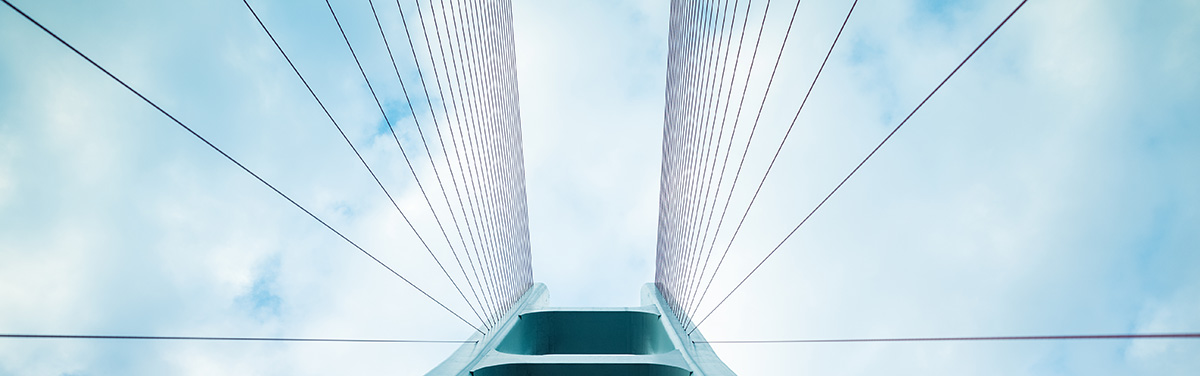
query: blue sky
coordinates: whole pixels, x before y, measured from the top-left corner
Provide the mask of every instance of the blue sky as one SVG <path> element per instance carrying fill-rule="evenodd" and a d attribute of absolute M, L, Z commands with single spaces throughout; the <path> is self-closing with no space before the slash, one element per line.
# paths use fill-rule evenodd
<path fill-rule="evenodd" d="M 1200 19 L 1200 5 L 1186 1 L 1145 2 L 1031 0 L 810 222 L 701 328 L 709 339 L 740 339 L 1051 334 L 1200 331 L 1200 168 Z M 0 332 L 460 339 L 472 332 L 13 13 L 0 10 L 0 308 Z M 553 305 L 637 305 L 638 286 L 653 279 L 668 3 L 624 1 L 517 1 L 513 4 L 535 280 L 548 283 Z M 17 2 L 22 8 L 272 182 L 456 309 L 467 309 L 454 292 L 240 2 Z M 861 1 L 713 288 L 723 295 L 1016 5 L 1016 1 Z M 1139 341 L 718 346 L 717 352 L 739 374 L 1190 374 L 1200 368 L 1196 341 Z M 421 374 L 454 350 L 452 345 L 160 343 L 0 340 L 0 375 L 199 374 Z M 261 16 L 380 176 L 424 233 L 437 230 L 323 2 L 254 1 Z M 744 208 L 820 62 L 851 1 L 804 1 L 781 64 L 731 207 Z M 334 2 L 394 122 L 412 124 L 389 61 L 380 45 L 366 1 Z M 773 1 L 760 54 L 774 58 L 793 3 Z M 748 103 L 758 104 L 766 79 L 764 64 L 750 78 Z M 422 150 L 410 125 L 397 129 L 408 150 Z M 396 54 L 403 74 L 416 72 L 403 51 Z M 399 16 L 383 15 L 385 25 L 399 32 Z M 755 1 L 750 12 L 758 18 L 764 2 Z"/>

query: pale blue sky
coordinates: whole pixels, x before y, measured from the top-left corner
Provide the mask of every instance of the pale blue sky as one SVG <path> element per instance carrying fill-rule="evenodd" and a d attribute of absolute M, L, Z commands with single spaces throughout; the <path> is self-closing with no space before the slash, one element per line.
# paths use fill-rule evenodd
<path fill-rule="evenodd" d="M 792 239 L 701 328 L 709 339 L 737 339 L 1180 332 L 1200 332 L 1200 71 L 1200 4 L 1190 0 L 1152 2 L 1032 0 Z M 45 333 L 462 339 L 473 331 L 361 255 L 5 7 L 0 21 L 0 333 Z M 669 4 L 665 1 L 517 1 L 513 2 L 535 280 L 547 283 L 554 305 L 637 305 L 638 288 L 653 277 Z M 241 3 L 237 1 L 13 1 L 23 9 L 276 185 L 456 309 L 466 309 Z M 784 236 L 1018 1 L 863 1 L 850 22 L 713 288 L 723 294 Z M 1191 375 L 1200 370 L 1197 341 L 1135 341 L 889 344 L 721 345 L 716 351 L 739 374 Z M 422 374 L 450 353 L 454 345 L 190 343 L 0 340 L 0 375 L 315 374 Z M 251 2 L 345 129 L 423 231 L 437 231 L 323 2 Z M 851 1 L 804 1 L 731 207 L 743 209 Z M 421 150 L 365 1 L 336 1 L 334 5 L 390 113 L 407 146 Z M 756 105 L 794 2 L 774 1 L 746 103 Z M 395 54 L 405 75 L 415 73 L 405 48 Z M 381 13 L 385 26 L 400 33 L 398 15 Z M 758 19 L 765 1 L 754 1 L 751 13 Z"/>

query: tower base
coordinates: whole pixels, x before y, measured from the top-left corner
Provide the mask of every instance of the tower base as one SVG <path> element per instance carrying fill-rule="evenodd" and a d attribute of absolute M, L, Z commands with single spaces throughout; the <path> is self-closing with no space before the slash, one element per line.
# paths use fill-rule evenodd
<path fill-rule="evenodd" d="M 720 360 L 707 343 L 693 343 L 704 339 L 698 331 L 694 331 L 689 338 L 654 284 L 647 284 L 642 287 L 641 307 L 573 308 L 548 307 L 548 290 L 543 283 L 535 283 L 523 295 L 497 326 L 486 335 L 476 333 L 471 339 L 479 342 L 465 344 L 427 375 L 483 376 L 531 375 L 659 375 L 670 376 L 735 375 Z"/>

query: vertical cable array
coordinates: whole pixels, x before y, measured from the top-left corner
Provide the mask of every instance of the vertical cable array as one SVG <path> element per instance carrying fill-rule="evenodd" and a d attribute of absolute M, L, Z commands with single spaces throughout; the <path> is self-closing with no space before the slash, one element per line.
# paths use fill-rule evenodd
<path fill-rule="evenodd" d="M 347 53 L 352 59 L 378 113 L 377 120 L 385 125 L 405 164 L 406 178 L 411 178 L 426 205 L 418 210 L 430 215 L 440 236 L 421 236 L 424 230 L 408 219 L 414 209 L 402 209 L 374 171 L 366 159 L 358 157 L 437 266 L 486 330 L 494 326 L 532 283 L 525 183 L 510 1 L 461 0 L 395 1 L 393 9 L 388 2 L 367 1 L 376 33 L 351 38 L 339 14 L 354 5 L 338 4 L 325 0 L 331 22 L 336 25 Z M 294 62 L 247 1 L 243 2 L 302 82 L 307 83 L 298 62 Z M 359 58 L 369 49 L 387 53 L 385 61 L 370 61 Z M 370 67 L 382 67 L 387 74 L 372 76 Z M 358 153 L 354 141 L 341 132 L 350 149 Z M 310 94 L 324 110 L 320 96 L 310 88 Z M 333 114 L 325 110 L 332 124 L 342 132 Z M 392 82 L 398 83 L 398 91 L 384 89 Z"/>
<path fill-rule="evenodd" d="M 717 246 L 731 201 L 769 96 L 795 24 L 801 0 L 779 13 L 788 20 L 780 41 L 766 46 L 762 43 L 772 4 L 771 0 L 757 4 L 752 0 L 680 1 L 672 3 L 670 26 L 660 201 L 659 233 L 656 272 L 656 284 L 685 328 L 693 327 L 690 317 L 700 306 L 745 219 L 744 214 L 722 249 Z M 758 66 L 760 47 L 766 47 L 774 58 L 769 73 Z M 738 132 L 742 121 L 749 121 L 753 118 L 748 131 Z M 736 169 L 731 168 L 730 157 L 740 153 Z M 821 74 L 819 69 L 809 88 L 810 94 Z M 825 58 L 829 56 L 837 42 L 835 37 Z M 748 97 L 752 103 L 742 119 Z M 799 102 L 798 116 L 807 98 Z M 752 86 L 752 78 L 765 84 Z"/>
<path fill-rule="evenodd" d="M 483 329 L 380 259 L 147 96 L 7 0 L 0 1 L 201 142 L 447 312 L 478 331 L 494 327 L 532 283 L 528 219 L 511 5 L 509 0 L 431 0 L 426 3 L 396 1 L 397 21 L 385 26 L 374 0 L 368 0 L 379 40 L 351 39 L 330 0 L 324 2 L 391 137 L 425 203 L 458 272 L 433 250 L 443 245 L 423 235 L 379 177 L 388 169 L 372 167 L 328 107 L 247 0 L 242 2 L 399 215 L 482 325 Z M 1028 0 L 1021 2 L 952 70 L 728 292 L 704 316 L 694 316 L 734 242 L 856 7 L 853 1 L 781 139 L 710 274 L 708 268 L 732 196 L 796 18 L 799 0 L 793 9 L 755 116 L 722 206 L 719 202 L 736 135 L 772 1 L 766 0 L 747 64 L 742 66 L 743 49 L 756 11 L 751 0 L 671 1 L 663 134 L 660 206 L 655 283 L 690 335 L 769 259 L 969 61 Z M 953 337 L 843 338 L 804 338 L 691 341 L 695 344 L 779 344 L 824 343 L 1149 339 L 1197 339 L 1200 332 Z M 476 340 L 384 339 L 296 337 L 175 336 L 2 333 L 2 339 L 310 342 L 443 344 L 472 344 Z M 364 65 L 388 63 L 399 85 L 399 93 L 383 89 L 390 76 L 373 80 Z M 358 51 L 379 47 L 387 52 L 388 62 L 363 62 Z M 388 38 L 389 29 L 397 42 L 401 30 L 408 45 L 394 48 Z M 731 104 L 740 85 L 737 107 Z"/>
<path fill-rule="evenodd" d="M 796 1 L 778 47 L 774 63 L 761 88 L 750 90 L 756 62 L 771 4 L 768 0 L 760 13 L 756 12 L 750 0 L 746 0 L 735 54 L 729 54 L 734 39 L 732 34 L 737 25 L 740 0 L 735 0 L 731 9 L 727 1 L 709 0 L 676 0 L 671 7 L 664 123 L 659 222 L 655 282 L 672 310 L 689 334 L 718 308 L 818 210 L 911 116 L 1026 3 L 1022 0 L 962 62 L 890 133 L 763 258 L 698 320 L 693 321 L 757 199 L 854 12 L 858 0 L 851 2 L 802 97 L 786 101 L 785 106 L 795 106 L 795 113 L 774 148 L 774 152 L 746 204 L 732 230 L 722 241 L 723 249 L 717 249 L 717 240 L 751 147 L 795 23 L 801 1 Z M 747 92 L 762 92 L 745 143 L 734 143 Z M 745 75 L 739 70 L 748 21 L 762 14 Z M 742 151 L 727 190 L 723 190 L 730 154 L 736 146 Z M 740 85 L 742 94 L 731 119 L 732 93 Z M 725 140 L 724 133 L 728 122 L 730 131 L 723 158 L 719 158 Z M 714 249 L 720 251 L 716 262 L 709 272 Z M 732 57 L 732 70 L 725 69 Z M 723 191 L 725 203 L 718 204 Z M 715 173 L 719 159 L 721 173 Z M 714 215 L 720 205 L 720 215 Z M 711 226 L 713 216 L 718 220 Z"/>
<path fill-rule="evenodd" d="M 742 60 L 743 51 L 748 51 L 748 31 L 761 36 L 770 0 L 756 4 L 753 0 L 675 1 L 671 4 L 664 116 L 659 220 L 655 283 L 681 322 L 688 323 L 686 311 L 696 294 L 694 286 L 703 278 L 709 254 L 705 245 L 711 241 L 711 218 L 722 190 L 721 183 L 711 184 L 722 179 L 737 129 L 737 116 L 730 116 L 731 109 L 740 115 L 741 104 L 732 106 L 734 100 L 743 101 L 753 65 Z M 743 88 L 741 98 L 734 97 L 735 87 Z M 763 22 L 751 22 L 751 18 L 761 18 Z M 757 56 L 758 45 L 756 41 L 753 55 Z"/>
<path fill-rule="evenodd" d="M 476 319 L 475 323 L 438 298 L 364 248 L 200 134 L 10 2 L 3 3 L 175 123 L 365 255 L 455 317 L 481 332 L 494 326 L 532 284 L 532 275 L 524 165 L 511 0 L 396 0 L 394 9 L 374 2 L 343 4 L 325 0 L 330 25 L 336 25 L 342 45 L 304 47 L 328 49 L 329 56 L 353 58 L 354 66 L 379 115 L 375 123 L 338 121 L 337 110 L 327 105 L 309 79 L 324 72 L 305 70 L 305 61 L 295 59 L 286 51 L 299 47 L 271 32 L 272 16 L 255 10 L 250 0 L 243 0 L 247 13 L 246 22 L 256 25 L 274 48 L 315 102 L 379 189 L 379 204 L 393 207 L 406 226 L 398 230 L 411 232 Z M 351 127 L 387 129 L 405 165 L 399 178 L 412 180 L 423 199 L 424 208 L 402 208 L 401 189 L 387 188 L 383 176 L 393 170 L 369 161 L 360 150 L 371 146 L 344 129 Z M 347 8 L 370 6 L 372 20 L 346 20 Z M 379 32 L 352 36 L 343 25 L 370 24 Z M 441 236 L 431 236 L 415 218 L 428 213 Z M 387 60 L 364 60 L 370 50 L 386 54 Z M 393 72 L 400 90 L 389 90 Z M 402 32 L 405 43 L 393 47 Z M 377 69 L 388 73 L 371 75 Z"/>
<path fill-rule="evenodd" d="M 406 73 L 395 62 L 391 65 L 402 88 L 410 87 L 423 96 L 410 96 L 406 88 L 402 99 L 413 115 L 411 119 L 441 190 L 442 205 L 430 212 L 444 212 L 456 236 L 446 238 L 446 247 L 456 259 L 465 260 L 466 266 L 460 268 L 457 276 L 474 290 L 473 303 L 482 312 L 485 327 L 493 327 L 532 284 L 532 276 L 519 102 L 511 5 L 511 1 L 459 0 L 396 1 L 391 9 L 382 5 L 370 4 L 377 18 L 390 11 L 396 21 L 391 30 L 376 18 L 382 47 L 386 48 L 390 58 L 412 68 Z M 434 132 L 422 132 L 419 119 L 427 118 Z M 393 46 L 390 41 L 403 41 L 401 46 Z"/>

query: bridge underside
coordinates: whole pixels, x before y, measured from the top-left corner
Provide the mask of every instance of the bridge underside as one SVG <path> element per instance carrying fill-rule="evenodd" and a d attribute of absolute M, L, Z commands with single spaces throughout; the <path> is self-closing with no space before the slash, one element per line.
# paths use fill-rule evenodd
<path fill-rule="evenodd" d="M 733 375 L 707 344 L 691 342 L 704 340 L 698 330 L 687 336 L 655 286 L 647 283 L 642 289 L 641 306 L 608 308 L 564 308 L 547 306 L 548 291 L 544 284 L 538 283 L 530 287 L 499 324 L 487 335 L 476 334 L 472 339 L 479 342 L 464 345 L 428 375 L 462 375 L 489 376 L 512 375 Z"/>

